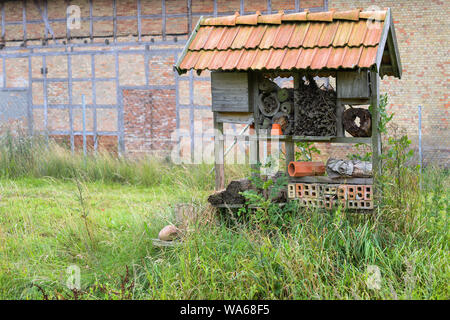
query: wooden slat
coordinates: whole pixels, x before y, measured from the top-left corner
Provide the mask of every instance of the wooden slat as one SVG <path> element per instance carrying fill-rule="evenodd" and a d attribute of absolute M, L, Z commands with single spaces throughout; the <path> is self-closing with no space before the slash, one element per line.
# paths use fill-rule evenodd
<path fill-rule="evenodd" d="M 211 77 L 212 110 L 219 112 L 252 112 L 249 100 L 248 73 L 230 72 L 213 72 Z"/>
<path fill-rule="evenodd" d="M 341 71 L 337 73 L 336 83 L 337 89 L 337 98 L 343 98 L 362 99 L 369 98 L 370 94 L 368 79 L 368 72 L 366 71 L 357 72 L 353 71 L 347 72 Z"/>
<path fill-rule="evenodd" d="M 306 177 L 289 177 L 289 181 L 293 183 L 315 183 L 338 184 L 346 184 L 367 185 L 372 185 L 373 183 L 373 178 L 344 178 L 332 179 L 326 176 L 310 176 Z"/>
<path fill-rule="evenodd" d="M 217 121 L 220 122 L 226 123 L 247 124 L 252 123 L 254 119 L 253 117 L 253 113 L 248 113 L 228 112 L 217 112 Z"/>
<path fill-rule="evenodd" d="M 216 117 L 216 113 L 214 113 L 214 136 L 215 134 L 214 140 L 214 144 L 215 166 L 215 189 L 216 191 L 224 189 L 225 185 L 224 162 L 224 146 L 223 127 L 223 123 L 218 123 Z"/>

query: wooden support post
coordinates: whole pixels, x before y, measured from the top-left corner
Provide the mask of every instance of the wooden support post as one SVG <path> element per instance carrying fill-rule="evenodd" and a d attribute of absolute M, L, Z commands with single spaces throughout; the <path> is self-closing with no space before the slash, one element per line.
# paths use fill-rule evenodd
<path fill-rule="evenodd" d="M 291 139 L 287 139 L 285 143 L 285 147 L 286 153 L 285 157 L 286 161 L 286 173 L 288 176 L 288 166 L 290 162 L 295 161 L 295 144 Z"/>
<path fill-rule="evenodd" d="M 343 137 L 345 136 L 345 132 L 343 124 L 343 114 L 345 110 L 345 109 L 344 105 L 340 99 L 337 99 L 336 112 L 336 117 L 337 133 L 337 137 Z"/>
<path fill-rule="evenodd" d="M 381 137 L 379 129 L 380 114 L 378 109 L 379 107 L 379 102 L 380 98 L 379 89 L 380 81 L 379 74 L 374 71 L 370 71 L 371 95 L 371 100 L 370 98 L 372 109 L 372 160 L 373 170 L 374 176 L 381 175 L 382 171 L 381 158 Z"/>
<path fill-rule="evenodd" d="M 260 128 L 258 122 L 259 117 L 260 115 L 257 101 L 259 92 L 258 86 L 259 78 L 259 74 L 255 72 L 252 72 L 248 75 L 250 76 L 249 89 L 249 100 L 252 104 L 253 113 L 254 119 L 254 130 L 250 131 L 251 138 L 250 143 L 250 159 L 251 163 L 252 175 L 256 175 L 260 161 L 259 138 L 259 132 Z"/>
<path fill-rule="evenodd" d="M 217 121 L 217 116 L 216 112 L 213 113 L 214 127 L 214 144 L 215 166 L 215 187 L 216 191 L 221 190 L 225 188 L 224 160 L 224 144 L 223 127 L 223 123 Z"/>

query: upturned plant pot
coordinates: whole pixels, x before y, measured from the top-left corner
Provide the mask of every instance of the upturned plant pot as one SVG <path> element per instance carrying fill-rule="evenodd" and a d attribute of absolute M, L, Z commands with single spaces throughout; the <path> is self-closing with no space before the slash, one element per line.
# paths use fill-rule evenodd
<path fill-rule="evenodd" d="M 271 134 L 273 136 L 282 135 L 282 131 L 281 126 L 280 124 L 274 124 L 272 125 Z"/>
<path fill-rule="evenodd" d="M 325 166 L 322 162 L 302 161 L 294 161 L 289 163 L 288 170 L 289 175 L 293 177 L 315 176 L 324 175 L 326 170 Z"/>

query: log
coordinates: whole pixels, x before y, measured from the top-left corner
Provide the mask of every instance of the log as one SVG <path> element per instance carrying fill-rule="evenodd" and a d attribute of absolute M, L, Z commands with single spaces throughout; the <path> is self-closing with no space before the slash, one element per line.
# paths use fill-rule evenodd
<path fill-rule="evenodd" d="M 323 88 L 319 88 L 313 78 L 309 76 L 307 83 L 302 80 L 299 81 L 299 89 L 294 91 L 294 107 L 298 112 L 298 117 L 294 131 L 296 135 L 307 136 L 335 136 L 337 131 L 336 120 L 336 106 L 337 102 L 336 93 L 333 89 Z"/>
<path fill-rule="evenodd" d="M 356 160 L 346 160 L 330 158 L 326 164 L 326 170 L 329 177 L 333 179 L 338 178 L 347 177 L 362 178 L 373 177 L 372 168 L 372 164 L 371 162 Z"/>
<path fill-rule="evenodd" d="M 280 106 L 280 111 L 281 111 L 287 114 L 291 114 L 293 109 L 293 103 L 290 101 L 284 101 Z"/>
<path fill-rule="evenodd" d="M 277 97 L 280 103 L 282 103 L 288 100 L 289 98 L 289 93 L 288 89 L 284 88 L 281 89 L 277 91 Z"/>
<path fill-rule="evenodd" d="M 216 192 L 208 197 L 208 201 L 211 205 L 216 206 L 224 204 L 232 205 L 237 204 L 245 204 L 245 197 L 240 194 L 242 192 L 253 189 L 252 182 L 248 179 L 241 179 L 239 180 L 231 181 L 227 188 L 218 192 Z"/>
<path fill-rule="evenodd" d="M 219 191 L 217 191 L 209 196 L 207 200 L 211 205 L 216 206 L 222 204 L 223 204 L 223 196 L 222 196 L 225 191 L 225 189 Z"/>
<path fill-rule="evenodd" d="M 372 130 L 372 123 L 371 116 L 370 112 L 366 109 L 360 108 L 350 108 L 345 110 L 343 114 L 343 123 L 344 129 L 354 137 L 370 137 Z M 355 123 L 356 117 L 360 119 L 359 125 Z"/>
<path fill-rule="evenodd" d="M 270 93 L 279 90 L 279 86 L 274 82 L 266 78 L 264 78 L 259 84 L 259 90 L 265 93 Z"/>
<path fill-rule="evenodd" d="M 280 108 L 280 103 L 277 98 L 277 96 L 275 92 L 269 93 L 271 94 L 261 93 L 258 97 L 258 106 L 262 114 L 268 117 L 272 116 L 278 112 Z"/>

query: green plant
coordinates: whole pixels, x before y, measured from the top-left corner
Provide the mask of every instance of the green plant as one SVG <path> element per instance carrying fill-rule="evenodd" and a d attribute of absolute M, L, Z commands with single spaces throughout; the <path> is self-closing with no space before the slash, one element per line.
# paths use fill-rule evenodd
<path fill-rule="evenodd" d="M 384 175 L 382 181 L 394 185 L 397 201 L 397 206 L 400 207 L 404 204 L 406 180 L 408 170 L 409 171 L 413 169 L 407 164 L 414 154 L 414 150 L 410 148 L 411 141 L 409 140 L 407 135 L 398 135 L 396 130 L 392 136 L 387 138 L 387 146 L 384 148 L 384 152 L 382 156 Z"/>
<path fill-rule="evenodd" d="M 357 153 L 349 154 L 346 156 L 351 160 L 370 161 L 371 161 L 372 157 L 372 155 L 371 148 L 368 144 L 362 143 L 358 143 L 354 146 L 356 149 Z"/>
<path fill-rule="evenodd" d="M 312 161 L 313 159 L 313 155 L 318 155 L 320 154 L 320 150 L 315 147 L 313 142 L 296 142 L 295 160 L 298 161 Z"/>
<path fill-rule="evenodd" d="M 391 121 L 395 113 L 388 114 L 387 110 L 388 100 L 388 94 L 386 93 L 381 95 L 380 96 L 379 104 L 378 108 L 378 112 L 380 116 L 380 119 L 378 123 L 378 128 L 381 134 L 386 134 L 387 132 L 388 125 Z M 369 111 L 373 114 L 373 107 L 371 104 L 369 107 Z"/>

